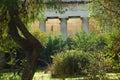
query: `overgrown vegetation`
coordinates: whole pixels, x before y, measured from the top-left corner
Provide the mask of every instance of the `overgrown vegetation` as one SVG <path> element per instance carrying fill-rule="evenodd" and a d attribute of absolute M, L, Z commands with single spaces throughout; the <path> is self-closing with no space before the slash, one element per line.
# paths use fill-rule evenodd
<path fill-rule="evenodd" d="M 62 39 L 62 37 L 60 36 L 55 37 L 49 36 L 48 39 L 46 38 L 46 42 L 42 43 L 45 44 L 45 47 L 40 57 L 40 58 L 44 61 L 39 63 L 44 63 L 45 61 L 45 65 L 47 63 L 52 64 L 50 69 L 49 67 L 49 69 L 54 77 L 67 77 L 74 76 L 85 75 L 90 79 L 105 79 L 105 77 L 104 75 L 108 72 L 119 72 L 120 70 L 120 62 L 119 40 L 119 36 L 118 36 L 120 32 L 115 31 L 115 32 L 108 33 L 104 33 L 98 34 L 96 32 L 86 33 L 84 32 L 76 33 L 75 37 L 73 38 L 68 37 L 66 40 Z M 44 40 L 45 39 L 45 35 L 44 33 L 40 35 L 35 36 L 39 39 L 42 40 L 39 36 L 42 36 Z M 33 35 L 36 35 L 37 33 L 38 32 L 34 32 Z M 45 66 L 44 64 L 38 64 L 38 66 L 40 65 Z"/>
<path fill-rule="evenodd" d="M 78 50 L 72 50 L 68 51 L 59 53 L 58 54 L 53 56 L 53 63 L 51 71 L 52 71 L 52 75 L 55 77 L 65 77 L 76 76 L 85 75 L 92 79 L 99 78 L 104 78 L 105 73 L 106 75 L 107 70 L 111 69 L 112 59 L 108 57 L 104 56 L 106 55 L 102 53 L 94 53 L 86 52 Z M 97 76 L 95 75 L 99 75 L 99 77 Z"/>
<path fill-rule="evenodd" d="M 73 47 L 70 49 L 65 47 L 69 46 L 67 45 L 69 44 L 65 43 L 67 41 L 63 41 L 65 45 L 61 47 L 65 49 L 63 49 L 57 53 L 54 53 L 53 57 L 52 55 L 53 61 L 52 67 L 51 69 L 53 76 L 58 77 L 60 76 L 61 77 L 77 75 L 84 75 L 82 74 L 88 75 L 91 79 L 100 78 L 104 79 L 104 75 L 108 72 L 119 72 L 120 70 L 120 65 L 119 60 L 120 62 L 119 50 L 117 53 L 116 50 L 116 45 L 119 43 L 115 43 L 113 44 L 114 39 L 116 40 L 115 36 L 113 34 L 117 35 L 113 31 L 112 35 L 111 33 L 109 34 L 104 33 L 100 34 L 92 33 L 88 34 L 83 32 L 81 33 L 77 33 L 74 39 L 69 38 L 65 40 L 67 40 L 69 39 L 73 41 L 70 41 L 75 43 L 70 45 Z M 61 48 L 56 47 L 59 49 Z M 95 76 L 98 75 L 100 76 Z M 52 46 L 51 47 L 52 49 Z"/>
<path fill-rule="evenodd" d="M 40 37 L 44 36 L 43 37 L 45 36 L 41 34 L 40 36 L 36 35 L 39 33 L 34 33 L 36 37 L 37 36 L 42 40 L 38 40 L 33 36 L 29 32 L 26 27 L 28 23 L 37 20 L 35 19 L 41 20 L 45 17 L 43 15 L 47 7 L 55 8 L 55 10 L 61 11 L 62 9 L 58 4 L 59 0 L 48 0 L 51 1 L 46 4 L 43 0 L 12 0 L 1 0 L 0 5 L 0 50 L 8 51 L 10 48 L 18 45 L 23 49 L 24 49 L 26 57 L 26 61 L 24 64 L 24 69 L 22 73 L 23 73 L 21 77 L 22 80 L 32 80 L 34 74 L 36 69 L 38 59 L 41 58 L 46 62 L 48 63 L 52 63 L 51 68 L 52 66 L 51 70 L 53 75 L 59 77 L 64 77 L 74 75 L 85 75 L 90 79 L 94 80 L 95 79 L 101 79 L 103 80 L 107 77 L 103 76 L 108 72 L 120 72 L 120 34 L 119 30 L 120 22 L 120 11 L 119 13 L 120 1 L 118 0 L 91 0 L 90 7 L 90 17 L 94 18 L 96 20 L 97 26 L 95 27 L 103 27 L 98 30 L 100 30 L 107 33 L 107 34 L 103 33 L 102 34 L 90 33 L 90 34 L 82 32 L 83 33 L 77 33 L 74 39 L 70 38 L 70 37 L 65 40 L 64 40 L 60 37 L 54 37 L 56 38 L 49 37 L 48 39 L 48 43 L 46 47 L 42 53 L 43 46 L 44 45 L 45 47 L 46 43 L 45 40 Z M 18 79 L 10 76 L 12 74 L 1 74 L 0 77 L 2 79 Z M 39 57 L 40 51 L 42 56 Z M 20 31 L 23 35 L 19 34 Z M 106 32 L 108 32 L 111 31 L 109 34 Z M 115 32 L 111 32 L 114 30 L 115 30 Z M 9 76 L 11 77 L 7 78 Z M 9 35 L 6 34 L 8 33 Z M 53 62 L 52 60 L 53 57 Z"/>

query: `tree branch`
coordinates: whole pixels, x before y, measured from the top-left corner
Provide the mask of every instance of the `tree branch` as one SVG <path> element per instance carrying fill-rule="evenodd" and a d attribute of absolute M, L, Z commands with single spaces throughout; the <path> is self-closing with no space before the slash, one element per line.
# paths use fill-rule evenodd
<path fill-rule="evenodd" d="M 18 17 L 15 17 L 15 23 L 24 36 L 25 38 L 29 40 L 29 41 L 32 45 L 33 47 L 38 46 L 40 47 L 38 48 L 42 48 L 42 44 L 30 33 L 22 22 Z"/>
<path fill-rule="evenodd" d="M 20 45 L 23 49 L 28 50 L 32 50 L 32 47 L 30 43 L 27 39 L 22 38 L 18 33 L 17 26 L 15 24 L 13 19 L 12 18 L 8 24 L 9 32 L 9 33 L 16 43 Z"/>

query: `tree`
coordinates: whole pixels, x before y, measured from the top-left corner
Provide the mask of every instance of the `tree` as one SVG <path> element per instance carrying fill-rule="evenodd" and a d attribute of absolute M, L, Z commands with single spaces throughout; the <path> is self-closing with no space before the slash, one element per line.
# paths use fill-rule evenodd
<path fill-rule="evenodd" d="M 91 0 L 91 3 L 89 5 L 90 17 L 93 17 L 97 22 L 98 26 L 102 27 L 103 29 L 107 31 L 112 31 L 115 27 L 115 29 L 119 29 L 120 25 L 120 1 L 118 0 Z"/>
<path fill-rule="evenodd" d="M 4 32 L 7 28 L 8 30 L 8 34 L 14 41 L 17 44 L 25 51 L 26 59 L 24 63 L 24 67 L 21 80 L 32 80 L 33 77 L 36 70 L 37 62 L 39 55 L 42 50 L 43 46 L 42 46 L 41 42 L 34 37 L 28 30 L 26 27 L 27 27 L 27 24 L 35 20 L 36 19 L 41 20 L 43 17 L 45 11 L 47 7 L 56 9 L 61 10 L 59 9 L 63 9 L 59 7 L 58 2 L 62 0 L 48 0 L 45 2 L 46 0 L 0 0 L 0 28 L 1 32 Z M 20 36 L 22 35 L 18 32 L 21 32 L 23 36 Z M 1 36 L 2 34 L 2 33 L 0 34 Z"/>

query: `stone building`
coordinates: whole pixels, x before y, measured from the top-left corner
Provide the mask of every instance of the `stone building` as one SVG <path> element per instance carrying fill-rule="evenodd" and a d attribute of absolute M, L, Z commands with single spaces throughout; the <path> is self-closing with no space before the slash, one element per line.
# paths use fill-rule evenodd
<path fill-rule="evenodd" d="M 56 13 L 56 11 L 52 9 L 48 9 L 45 14 L 46 19 L 44 20 L 46 21 L 40 22 L 40 29 L 48 34 L 56 35 L 60 35 L 61 34 L 63 38 L 66 38 L 68 36 L 74 36 L 75 33 L 80 31 L 83 30 L 86 32 L 89 32 L 89 16 L 88 12 L 87 5 L 89 2 L 89 0 L 63 0 L 63 2 L 62 6 L 64 6 L 64 8 L 62 9 L 66 10 L 63 14 L 59 13 Z"/>

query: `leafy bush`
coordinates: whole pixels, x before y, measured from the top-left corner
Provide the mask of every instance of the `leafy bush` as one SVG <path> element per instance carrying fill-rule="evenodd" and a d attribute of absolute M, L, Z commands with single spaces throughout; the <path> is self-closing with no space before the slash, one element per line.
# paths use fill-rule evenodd
<path fill-rule="evenodd" d="M 1 36 L 0 37 L 0 51 L 8 51 L 13 47 L 17 47 L 18 45 L 12 40 L 10 36 L 7 35 L 7 33 Z"/>
<path fill-rule="evenodd" d="M 88 55 L 86 55 L 88 54 L 81 51 L 71 50 L 72 51 L 67 51 L 59 53 L 53 56 L 52 55 L 53 60 L 53 64 L 51 69 L 52 71 L 52 75 L 57 76 L 67 76 L 79 74 L 82 74 L 86 66 L 89 62 L 89 58 L 90 59 Z"/>
<path fill-rule="evenodd" d="M 95 33 L 97 32 L 84 33 L 86 32 L 79 32 L 81 33 L 77 33 L 74 40 L 76 44 L 75 47 L 76 48 L 80 48 L 78 49 L 88 52 L 86 51 L 91 51 L 89 52 L 94 51 L 92 52 L 97 51 L 98 52 L 99 51 L 103 51 L 105 47 L 107 44 L 107 38 L 104 36 L 100 34 L 99 35 Z"/>
<path fill-rule="evenodd" d="M 119 71 L 120 66 L 119 61 L 120 61 L 119 54 L 119 41 L 118 32 L 113 34 L 114 33 L 106 34 L 107 33 L 98 34 L 95 32 L 86 33 L 84 32 L 79 32 L 81 33 L 76 33 L 75 37 L 73 38 L 68 37 L 65 41 L 64 39 L 63 41 L 62 36 L 52 37 L 51 35 L 48 39 L 48 42 L 46 47 L 43 51 L 41 56 L 41 60 L 42 59 L 49 63 L 52 63 L 52 60 L 50 56 L 55 55 L 53 54 L 58 54 L 62 52 L 63 54 L 67 52 L 66 51 L 72 50 L 76 50 L 77 49 L 84 52 L 85 53 L 93 54 L 94 53 L 98 53 L 96 54 L 102 53 L 107 57 L 111 59 L 111 60 L 114 59 L 114 61 L 112 61 L 109 63 L 113 62 L 113 64 L 111 64 L 111 67 L 113 67 L 106 70 L 110 72 L 114 70 Z M 114 41 L 118 40 L 117 41 L 117 42 Z M 115 60 L 116 58 L 118 60 Z M 116 56 L 117 54 L 117 58 Z M 95 55 L 94 57 L 96 57 Z"/>
<path fill-rule="evenodd" d="M 0 73 L 0 80 L 20 80 L 20 76 L 11 72 L 7 73 Z"/>
<path fill-rule="evenodd" d="M 63 51 L 65 44 L 65 43 L 62 38 L 61 36 L 57 37 L 55 37 L 49 36 L 48 38 L 48 42 L 46 47 L 44 49 L 41 55 L 41 58 L 48 62 L 49 63 L 51 63 L 51 57 L 49 57 L 55 53 L 57 53 Z"/>
<path fill-rule="evenodd" d="M 32 33 L 34 36 L 35 37 L 39 40 L 44 47 L 46 47 L 47 43 L 47 35 L 43 32 L 39 30 L 33 30 Z"/>
<path fill-rule="evenodd" d="M 49 56 L 56 54 L 54 53 L 58 53 L 66 50 L 72 50 L 79 49 L 85 51 L 99 51 L 104 50 L 105 46 L 107 45 L 106 42 L 106 38 L 104 36 L 100 35 L 98 36 L 95 32 L 89 33 L 90 34 L 83 32 L 79 32 L 81 33 L 77 33 L 75 36 L 75 38 L 67 37 L 65 41 L 64 39 L 63 41 L 62 36 L 59 36 L 55 37 L 49 36 L 47 45 L 43 52 L 42 53 L 42 59 L 45 59 L 46 61 L 51 63 L 52 61 L 51 62 L 51 57 Z"/>
<path fill-rule="evenodd" d="M 98 79 L 103 80 L 107 80 L 105 78 L 107 77 L 105 76 L 109 69 L 110 71 L 111 67 L 111 66 L 113 62 L 113 59 L 111 57 L 105 56 L 107 55 L 101 52 L 98 53 L 94 52 L 95 53 L 91 53 L 91 56 L 92 60 L 91 58 L 90 63 L 88 67 L 87 68 L 87 75 L 89 76 L 90 80 L 100 80 Z"/>
<path fill-rule="evenodd" d="M 76 44 L 74 39 L 70 37 L 67 37 L 65 41 L 66 47 L 65 45 L 65 50 L 73 50 L 77 47 L 75 47 Z"/>
<path fill-rule="evenodd" d="M 110 33 L 107 38 L 108 38 L 108 44 L 107 42 L 108 46 L 106 46 L 106 51 L 107 49 L 108 56 L 112 57 L 114 61 L 112 65 L 112 70 L 110 71 L 119 72 L 120 70 L 120 33 L 119 29 L 117 30 L 116 30 Z"/>
<path fill-rule="evenodd" d="M 55 54 L 66 50 L 70 50 L 74 49 L 74 44 L 75 46 L 74 41 L 73 39 L 69 37 L 65 40 L 61 37 L 63 36 L 54 36 L 56 37 L 49 36 L 48 38 L 48 42 L 46 47 L 44 49 L 42 53 L 41 58 L 48 62 L 49 63 L 53 62 L 52 61 L 51 57 L 50 56 Z"/>
<path fill-rule="evenodd" d="M 69 50 L 71 51 L 67 51 L 59 53 L 53 56 L 52 55 L 53 61 L 53 63 L 50 70 L 51 70 L 53 76 L 56 77 L 64 77 L 73 76 L 86 75 L 90 78 L 93 78 L 91 79 L 98 77 L 95 75 L 98 75 L 103 76 L 106 72 L 111 66 L 110 66 L 112 62 L 112 59 L 108 57 L 107 57 L 102 53 L 90 53 L 82 51 L 76 50 Z"/>

